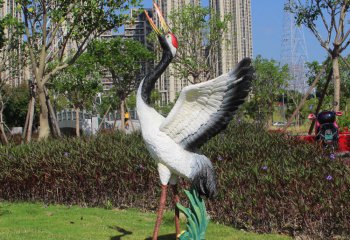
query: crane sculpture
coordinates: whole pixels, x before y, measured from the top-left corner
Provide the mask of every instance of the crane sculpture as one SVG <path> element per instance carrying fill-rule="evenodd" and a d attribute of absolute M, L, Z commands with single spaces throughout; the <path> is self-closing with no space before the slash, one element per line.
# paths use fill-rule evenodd
<path fill-rule="evenodd" d="M 250 59 L 246 58 L 236 65 L 235 69 L 212 80 L 184 87 L 170 114 L 165 118 L 150 106 L 150 100 L 151 92 L 155 85 L 156 81 L 166 69 L 176 54 L 179 42 L 166 23 L 157 5 L 153 3 L 161 25 L 159 30 L 146 11 L 146 16 L 157 36 L 163 52 L 162 57 L 153 72 L 148 73 L 139 85 L 137 93 L 137 110 L 143 138 L 150 153 L 157 163 L 161 186 L 161 193 L 158 212 L 153 234 L 153 240 L 157 239 L 163 213 L 165 207 L 168 184 L 172 186 L 174 193 L 174 202 L 177 203 L 179 199 L 176 184 L 179 176 L 192 181 L 192 186 L 200 195 L 210 198 L 214 197 L 217 191 L 215 171 L 209 159 L 198 152 L 199 147 L 226 127 L 232 118 L 234 113 L 243 102 L 249 91 L 253 72 Z M 179 210 L 175 208 L 175 224 L 177 237 L 180 233 L 179 220 Z"/>

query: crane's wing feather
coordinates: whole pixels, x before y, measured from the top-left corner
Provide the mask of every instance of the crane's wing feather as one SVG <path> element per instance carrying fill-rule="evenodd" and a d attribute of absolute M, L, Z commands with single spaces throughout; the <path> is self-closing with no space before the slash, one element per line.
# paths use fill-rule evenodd
<path fill-rule="evenodd" d="M 249 91 L 252 77 L 254 73 L 250 58 L 245 58 L 238 64 L 234 70 L 215 79 L 205 82 L 185 87 L 182 91 L 175 105 L 160 127 L 160 130 L 164 132 L 187 150 L 196 150 L 209 139 L 214 136 L 226 127 L 232 118 L 234 113 L 243 102 Z"/>

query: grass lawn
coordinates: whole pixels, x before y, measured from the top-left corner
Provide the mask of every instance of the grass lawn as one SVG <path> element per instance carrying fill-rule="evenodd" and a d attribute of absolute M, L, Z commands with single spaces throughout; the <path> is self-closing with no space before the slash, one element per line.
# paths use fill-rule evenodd
<path fill-rule="evenodd" d="M 85 208 L 74 206 L 70 207 L 66 206 L 56 205 L 44 206 L 43 204 L 23 203 L 16 203 L 0 202 L 0 240 L 17 240 L 21 239 L 30 240 L 82 240 L 119 240 L 133 239 L 138 240 L 149 239 L 152 235 L 155 218 L 155 214 L 141 212 L 137 209 L 119 210 L 109 210 L 101 208 Z M 210 223 L 207 232 L 207 239 L 224 240 L 247 239 L 264 240 L 291 239 L 287 237 L 279 235 L 261 235 L 238 230 L 222 225 Z M 173 212 L 166 212 L 164 217 L 159 236 L 159 240 L 175 239 L 173 219 Z"/>

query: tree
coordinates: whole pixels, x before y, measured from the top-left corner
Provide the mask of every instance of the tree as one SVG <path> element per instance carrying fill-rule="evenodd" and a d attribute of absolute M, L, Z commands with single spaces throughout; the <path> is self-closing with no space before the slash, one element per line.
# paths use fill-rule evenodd
<path fill-rule="evenodd" d="M 73 64 L 84 51 L 91 40 L 97 37 L 108 30 L 117 29 L 129 18 L 129 14 L 125 14 L 130 7 L 139 4 L 140 0 L 117 0 L 113 1 L 97 0 L 87 0 L 83 1 L 77 0 L 18 0 L 19 7 L 22 11 L 24 22 L 26 36 L 25 40 L 28 48 L 31 66 L 36 83 L 40 109 L 40 123 L 39 140 L 48 137 L 50 133 L 49 129 L 47 99 L 45 92 L 46 85 L 53 75 L 69 66 Z M 49 67 L 50 64 L 55 67 Z"/>
<path fill-rule="evenodd" d="M 103 90 L 101 82 L 101 78 L 97 70 L 95 59 L 91 55 L 84 53 L 80 57 L 75 63 L 64 70 L 61 73 L 57 74 L 53 80 L 54 89 L 58 92 L 66 96 L 74 109 L 76 114 L 76 134 L 78 138 L 80 135 L 80 131 L 79 116 L 80 110 L 92 106 L 94 100 L 98 92 L 102 92 Z"/>
<path fill-rule="evenodd" d="M 311 85 L 314 81 L 315 80 L 317 75 L 322 69 L 323 64 L 327 64 L 325 62 L 323 63 L 319 63 L 318 61 L 314 61 L 312 62 L 308 62 L 306 63 L 306 67 L 308 70 L 306 74 L 306 76 L 308 79 L 308 85 Z M 318 96 L 319 96 L 323 90 L 325 84 L 327 80 L 326 78 L 327 78 L 326 73 L 323 73 L 320 78 L 316 86 L 315 92 L 317 97 Z M 334 92 L 334 88 L 331 89 L 329 86 L 327 93 L 327 95 L 331 94 L 331 92 Z"/>
<path fill-rule="evenodd" d="M 8 96 L 7 100 L 5 104 L 4 115 L 4 119 L 7 124 L 9 127 L 13 127 L 24 126 L 26 119 L 27 109 L 29 98 L 30 98 L 28 85 L 24 84 L 19 85 L 21 86 L 16 87 L 12 87 L 8 86 L 6 90 Z M 35 119 L 36 123 L 39 119 Z"/>
<path fill-rule="evenodd" d="M 115 93 L 120 100 L 121 125 L 124 130 L 124 113 L 125 99 L 129 96 L 131 92 L 135 90 L 143 77 L 141 73 L 142 63 L 152 59 L 153 57 L 152 53 L 138 41 L 120 38 L 120 37 L 109 40 L 94 41 L 89 48 L 88 52 L 95 58 L 102 68 L 102 72 L 107 72 L 113 83 Z"/>
<path fill-rule="evenodd" d="M 7 102 L 12 93 L 7 88 L 8 83 L 13 82 L 20 77 L 20 73 L 22 72 L 21 66 L 23 66 L 23 59 L 24 59 L 21 55 L 21 50 L 22 46 L 21 41 L 22 31 L 23 29 L 18 21 L 9 14 L 0 19 L 0 85 L 0 132 L 2 140 L 6 145 L 7 141 L 7 138 L 5 133 L 4 120 L 3 114 L 5 110 Z M 0 8 L 3 2 L 0 0 Z"/>
<path fill-rule="evenodd" d="M 2 48 L 4 44 L 5 40 L 4 32 L 5 26 L 4 19 L 0 19 L 0 48 Z M 0 0 L 0 8 L 3 8 L 3 0 Z"/>
<path fill-rule="evenodd" d="M 1 19 L 0 22 L 0 48 L 2 48 L 4 44 L 5 41 L 4 36 L 4 26 L 3 19 Z M 1 5 L 0 7 L 1 9 Z"/>
<path fill-rule="evenodd" d="M 250 99 L 245 105 L 245 109 L 252 118 L 271 123 L 272 116 L 274 108 L 274 103 L 278 98 L 284 92 L 283 88 L 286 84 L 290 77 L 287 65 L 280 67 L 275 60 L 268 60 L 261 57 L 262 56 L 258 56 L 254 59 L 253 64 L 255 71 L 255 77 L 252 82 L 251 95 Z"/>
<path fill-rule="evenodd" d="M 342 80 L 341 83 L 342 95 L 345 99 L 349 100 L 350 98 L 350 64 L 349 66 L 350 58 L 350 53 L 345 59 L 345 57 L 340 60 L 340 76 Z"/>
<path fill-rule="evenodd" d="M 350 55 L 349 57 L 339 60 L 339 69 L 341 80 L 342 97 L 340 100 L 340 108 L 343 109 L 346 107 L 346 103 L 350 97 L 350 69 L 347 65 L 345 61 L 350 58 Z M 309 86 L 313 82 L 318 72 L 320 72 L 322 65 L 316 61 L 311 62 L 307 64 L 308 71 L 307 75 Z M 323 74 L 318 83 L 316 89 L 316 98 L 320 98 L 323 91 L 325 87 L 327 80 L 326 74 Z M 330 82 L 328 87 L 325 93 L 326 100 L 331 100 L 327 102 L 328 110 L 332 108 L 333 106 L 330 96 L 334 93 L 334 83 Z"/>
<path fill-rule="evenodd" d="M 229 19 L 229 15 L 225 16 L 223 20 L 220 20 L 220 16 L 211 12 L 209 8 L 188 4 L 172 12 L 169 16 L 169 18 L 172 24 L 172 30 L 178 38 L 179 46 L 176 57 L 173 62 L 173 65 L 180 75 L 179 77 L 187 79 L 190 83 L 196 83 L 208 80 L 214 77 L 214 72 L 213 74 L 216 53 L 219 51 L 219 46 L 223 34 L 227 28 L 227 23 Z"/>
<path fill-rule="evenodd" d="M 284 109 L 284 116 L 288 119 L 292 116 L 295 110 L 298 106 L 302 100 L 304 95 L 301 93 L 297 91 L 293 90 L 288 90 L 284 92 L 283 97 L 285 98 L 284 101 L 284 102 L 286 106 Z M 305 119 L 308 116 L 304 114 L 306 112 L 299 111 L 298 113 L 293 120 L 294 121 L 296 121 L 297 125 L 299 125 L 303 123 L 301 121 Z M 303 108 L 306 109 L 307 105 Z"/>
<path fill-rule="evenodd" d="M 332 61 L 334 84 L 334 110 L 339 112 L 340 104 L 340 96 L 341 82 L 339 68 L 339 58 L 341 54 L 350 44 L 350 29 L 346 29 L 346 16 L 349 11 L 350 4 L 350 0 L 298 0 L 298 3 L 295 3 L 295 0 L 290 0 L 285 6 L 285 10 L 295 14 L 296 22 L 299 25 L 303 25 L 310 29 L 321 45 L 327 52 Z M 322 37 L 320 31 L 317 27 L 318 22 L 320 21 L 326 31 L 326 37 Z"/>
<path fill-rule="evenodd" d="M 7 95 L 5 90 L 4 92 L 4 82 L 0 82 L 0 138 L 3 144 L 7 144 L 8 142 L 7 137 L 5 132 L 4 121 L 3 113 L 5 108 L 6 99 Z"/>

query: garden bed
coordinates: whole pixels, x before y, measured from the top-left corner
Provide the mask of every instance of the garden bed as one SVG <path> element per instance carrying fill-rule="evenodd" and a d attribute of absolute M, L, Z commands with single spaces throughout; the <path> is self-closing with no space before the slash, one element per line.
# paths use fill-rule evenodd
<path fill-rule="evenodd" d="M 280 232 L 293 236 L 304 234 L 317 238 L 331 238 L 337 236 L 350 237 L 350 169 L 340 161 L 324 157 L 313 144 L 306 144 L 282 133 L 268 132 L 261 126 L 244 123 L 232 123 L 228 129 L 214 138 L 200 150 L 213 161 L 218 179 L 218 195 L 215 201 L 207 201 L 207 208 L 213 220 L 243 229 L 263 233 Z M 0 199 L 12 201 L 39 201 L 49 203 L 74 204 L 93 206 L 103 206 L 107 203 L 119 208 L 133 207 L 150 211 L 155 211 L 158 204 L 159 190 L 159 179 L 154 162 L 149 155 L 139 134 L 124 135 L 120 133 L 89 138 L 56 140 L 20 146 L 2 148 L 0 158 Z M 189 188 L 188 182 L 183 182 L 182 188 Z M 166 206 L 172 206 L 170 200 Z"/>

